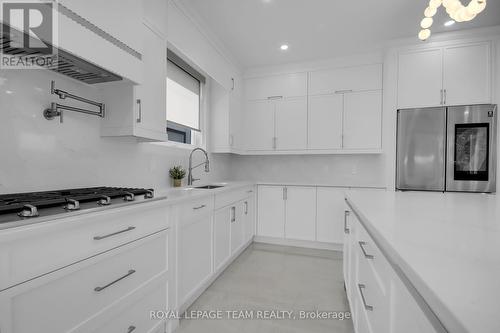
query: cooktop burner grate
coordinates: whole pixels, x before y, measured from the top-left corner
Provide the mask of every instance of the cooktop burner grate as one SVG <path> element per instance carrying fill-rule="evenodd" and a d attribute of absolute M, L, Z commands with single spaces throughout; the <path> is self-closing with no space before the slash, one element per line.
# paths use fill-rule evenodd
<path fill-rule="evenodd" d="M 134 196 L 143 195 L 147 198 L 153 197 L 153 189 L 128 188 L 110 187 L 93 187 L 91 188 L 86 188 L 59 190 L 41 192 L 21 193 L 0 195 L 0 214 L 7 214 L 21 211 L 26 205 L 30 205 L 40 209 L 66 205 L 70 200 L 82 203 L 96 201 L 107 197 L 111 199 L 120 197 L 127 198 L 127 201 L 132 201 Z"/>

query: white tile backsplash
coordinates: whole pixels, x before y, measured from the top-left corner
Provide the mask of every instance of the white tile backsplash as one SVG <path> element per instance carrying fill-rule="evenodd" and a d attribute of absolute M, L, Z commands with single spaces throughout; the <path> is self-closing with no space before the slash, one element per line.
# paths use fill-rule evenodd
<path fill-rule="evenodd" d="M 331 185 L 338 186 L 386 187 L 385 170 L 385 157 L 381 155 L 291 155 L 289 156 L 236 156 L 231 159 L 232 179 L 237 180 L 289 184 Z"/>
<path fill-rule="evenodd" d="M 124 186 L 151 187 L 157 189 L 171 186 L 168 170 L 171 165 L 179 163 L 187 167 L 189 150 L 172 148 L 146 143 L 139 143 L 133 138 L 104 138 L 100 136 L 100 118 L 93 116 L 70 112 L 64 113 L 64 123 L 60 124 L 58 119 L 47 121 L 41 112 L 53 102 L 78 106 L 77 102 L 70 100 L 59 101 L 57 95 L 50 95 L 50 81 L 55 79 L 57 87 L 91 99 L 102 100 L 98 86 L 90 86 L 45 70 L 1 70 L 0 77 L 0 193 L 7 193 L 76 187 L 99 186 Z M 228 172 L 228 156 L 211 155 L 212 169 L 211 174 L 204 174 L 202 170 L 197 170 L 195 174 L 204 180 L 217 179 L 225 179 Z"/>

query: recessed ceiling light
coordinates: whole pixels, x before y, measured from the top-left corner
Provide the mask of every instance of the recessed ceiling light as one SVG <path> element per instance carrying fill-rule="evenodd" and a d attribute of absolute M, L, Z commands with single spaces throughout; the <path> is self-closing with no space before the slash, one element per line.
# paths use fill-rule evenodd
<path fill-rule="evenodd" d="M 445 21 L 444 26 L 448 27 L 453 25 L 454 23 L 455 25 L 455 21 L 454 20 L 450 20 L 446 22 Z"/>
<path fill-rule="evenodd" d="M 283 52 L 284 51 L 288 50 L 289 46 L 286 44 L 284 44 L 280 46 L 280 48 Z"/>

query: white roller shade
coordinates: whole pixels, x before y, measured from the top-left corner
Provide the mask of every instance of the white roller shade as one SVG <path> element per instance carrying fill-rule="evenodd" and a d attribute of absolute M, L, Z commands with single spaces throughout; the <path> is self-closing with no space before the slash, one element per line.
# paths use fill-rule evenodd
<path fill-rule="evenodd" d="M 200 82 L 192 76 L 170 61 L 168 61 L 167 82 L 167 120 L 183 126 L 191 128 L 198 131 L 200 130 Z"/>

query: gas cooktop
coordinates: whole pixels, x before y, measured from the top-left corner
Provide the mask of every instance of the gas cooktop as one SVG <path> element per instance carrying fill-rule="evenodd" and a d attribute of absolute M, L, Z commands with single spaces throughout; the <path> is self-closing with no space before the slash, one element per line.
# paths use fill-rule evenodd
<path fill-rule="evenodd" d="M 0 224 L 8 222 L 19 221 L 23 221 L 34 218 L 44 216 L 44 217 L 71 212 L 100 207 L 105 207 L 121 203 L 130 203 L 137 200 L 153 199 L 154 191 L 150 189 L 107 187 L 93 187 L 91 188 L 84 188 L 25 193 L 8 194 L 0 195 Z"/>

